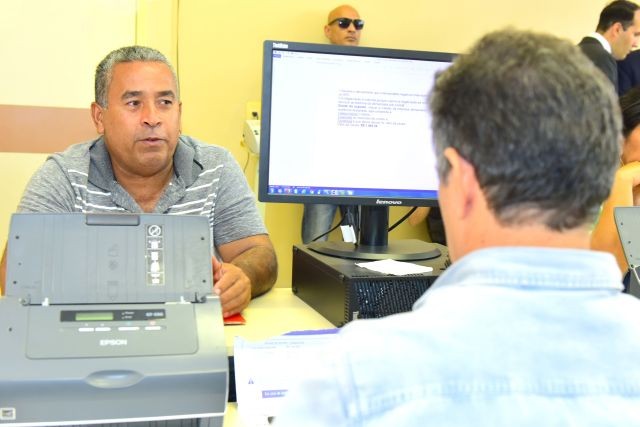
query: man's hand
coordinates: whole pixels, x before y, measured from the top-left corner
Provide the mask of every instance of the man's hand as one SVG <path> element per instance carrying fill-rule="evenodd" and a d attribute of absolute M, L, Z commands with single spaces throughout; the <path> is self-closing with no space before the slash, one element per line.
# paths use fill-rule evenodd
<path fill-rule="evenodd" d="M 633 187 L 640 185 L 640 162 L 636 161 L 627 163 L 619 168 L 616 173 L 615 180 L 625 185 Z"/>
<path fill-rule="evenodd" d="M 214 293 L 219 296 L 222 305 L 223 317 L 227 317 L 234 314 L 239 313 L 248 305 L 251 299 L 251 281 L 243 271 L 238 267 L 229 263 L 221 263 L 214 256 L 212 260 L 214 284 Z"/>
<path fill-rule="evenodd" d="M 621 191 L 626 193 L 630 188 L 633 195 L 633 200 L 632 205 L 637 206 L 638 200 L 638 189 L 640 185 L 640 162 L 634 161 L 625 164 L 617 170 L 612 191 Z"/>

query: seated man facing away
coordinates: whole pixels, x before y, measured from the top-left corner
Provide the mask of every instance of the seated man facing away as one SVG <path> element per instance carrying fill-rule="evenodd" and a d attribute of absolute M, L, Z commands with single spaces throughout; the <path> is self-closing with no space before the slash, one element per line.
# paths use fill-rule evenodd
<path fill-rule="evenodd" d="M 621 121 L 613 86 L 574 45 L 551 36 L 508 30 L 489 34 L 437 78 L 430 100 L 440 183 L 439 193 L 452 264 L 414 305 L 413 311 L 380 319 L 356 320 L 346 325 L 323 353 L 322 365 L 308 367 L 309 377 L 290 390 L 287 401 L 275 423 L 279 426 L 598 426 L 640 426 L 640 301 L 622 292 L 619 270 L 612 254 L 589 250 L 590 227 L 609 192 L 620 154 Z"/>
<path fill-rule="evenodd" d="M 110 52 L 97 67 L 95 78 L 95 101 L 91 106 L 91 115 L 100 137 L 93 141 L 72 146 L 63 152 L 52 155 L 30 180 L 18 207 L 18 212 L 153 213 L 180 215 L 204 215 L 208 217 L 215 251 L 221 262 L 214 257 L 214 292 L 220 295 L 224 316 L 237 313 L 247 306 L 251 298 L 269 290 L 276 280 L 277 264 L 274 250 L 242 172 L 230 153 L 223 148 L 203 143 L 181 133 L 181 106 L 177 76 L 167 59 L 159 52 L 148 47 L 130 46 Z M 0 273 L 0 285 L 5 281 L 5 261 L 4 256 Z"/>

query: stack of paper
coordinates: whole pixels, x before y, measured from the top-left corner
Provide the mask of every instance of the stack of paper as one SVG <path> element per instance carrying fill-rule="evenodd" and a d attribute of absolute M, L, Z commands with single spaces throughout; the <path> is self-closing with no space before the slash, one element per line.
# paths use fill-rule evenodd
<path fill-rule="evenodd" d="M 324 345 L 335 336 L 337 329 L 312 331 L 299 331 L 271 338 L 264 341 L 254 342 L 247 341 L 240 337 L 236 337 L 234 343 L 235 378 L 238 412 L 245 427 L 268 426 L 268 420 L 279 413 L 280 406 L 287 391 L 292 384 L 305 373 L 314 362 L 314 358 L 319 357 L 322 352 L 317 351 L 318 346 Z"/>

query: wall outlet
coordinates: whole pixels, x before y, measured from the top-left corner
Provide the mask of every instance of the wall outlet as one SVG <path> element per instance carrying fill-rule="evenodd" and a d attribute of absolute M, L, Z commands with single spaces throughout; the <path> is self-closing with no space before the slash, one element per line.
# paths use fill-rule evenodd
<path fill-rule="evenodd" d="M 261 117 L 261 102 L 259 101 L 249 101 L 246 105 L 246 115 L 245 119 L 250 120 L 259 120 Z"/>

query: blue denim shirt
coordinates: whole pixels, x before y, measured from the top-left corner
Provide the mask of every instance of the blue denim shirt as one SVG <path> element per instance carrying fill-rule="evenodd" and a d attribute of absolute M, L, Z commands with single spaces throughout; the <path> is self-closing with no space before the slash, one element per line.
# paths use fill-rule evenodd
<path fill-rule="evenodd" d="M 525 426 L 538 427 L 561 426 L 640 426 L 640 300 L 621 292 L 620 273 L 612 255 L 593 251 L 520 247 L 503 247 L 476 251 L 455 262 L 415 304 L 413 311 L 375 320 L 358 320 L 346 325 L 323 355 L 324 363 L 309 367 L 310 376 L 291 389 L 276 426 Z"/>

